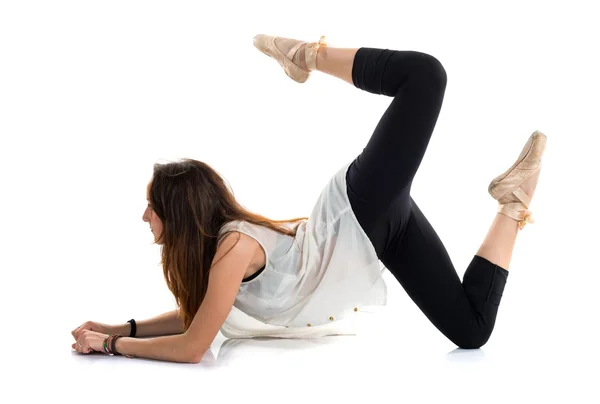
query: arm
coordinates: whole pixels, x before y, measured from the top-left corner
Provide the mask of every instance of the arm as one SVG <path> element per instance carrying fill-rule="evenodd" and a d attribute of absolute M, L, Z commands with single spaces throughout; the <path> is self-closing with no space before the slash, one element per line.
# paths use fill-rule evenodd
<path fill-rule="evenodd" d="M 180 334 L 184 332 L 184 325 L 182 320 L 178 315 L 178 310 L 174 310 L 142 321 L 136 321 L 136 337 L 160 336 L 176 334 Z M 125 336 L 129 336 L 131 332 L 131 323 L 126 323 L 116 326 L 116 333 L 121 334 Z"/>
<path fill-rule="evenodd" d="M 226 236 L 220 244 L 221 251 L 216 254 L 212 262 L 218 262 L 212 266 L 206 295 L 188 330 L 184 334 L 145 339 L 140 339 L 125 337 L 118 339 L 116 343 L 117 352 L 138 357 L 178 362 L 199 363 L 211 344 L 231 310 L 245 273 L 253 258 L 255 251 L 255 246 L 250 237 L 236 232 L 232 232 Z M 221 259 L 222 251 L 229 252 Z"/>

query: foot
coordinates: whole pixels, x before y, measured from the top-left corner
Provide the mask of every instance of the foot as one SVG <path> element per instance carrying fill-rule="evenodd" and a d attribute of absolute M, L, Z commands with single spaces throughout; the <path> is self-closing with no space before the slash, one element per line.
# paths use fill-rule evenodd
<path fill-rule="evenodd" d="M 293 63 L 297 65 L 301 68 L 307 71 L 311 71 L 310 70 L 307 65 L 306 60 L 306 48 L 308 43 L 286 38 L 277 37 L 273 40 L 275 45 L 283 54 L 287 54 Z M 288 53 L 292 50 L 293 54 L 290 58 Z M 295 50 L 291 49 L 295 48 Z"/>
<path fill-rule="evenodd" d="M 492 180 L 487 191 L 499 202 L 498 212 L 517 220 L 521 229 L 528 223 L 534 222 L 529 206 L 536 188 L 541 168 L 542 156 L 545 150 L 547 136 L 536 130 L 530 137 L 516 162 L 505 172 Z"/>
<path fill-rule="evenodd" d="M 541 167 L 540 169 L 520 186 L 526 194 L 530 196 L 530 198 L 532 198 L 534 194 L 535 190 L 537 186 L 538 180 L 541 171 Z"/>
<path fill-rule="evenodd" d="M 539 170 L 520 185 L 518 189 L 503 197 L 499 201 L 498 213 L 508 216 L 519 222 L 519 228 L 523 229 L 527 223 L 534 223 L 535 221 L 529 207 L 532 198 L 536 188 L 541 169 L 541 167 Z"/>
<path fill-rule="evenodd" d="M 276 37 L 260 34 L 254 37 L 254 46 L 262 52 L 276 60 L 283 68 L 286 74 L 294 80 L 300 83 L 304 83 L 309 77 L 311 71 L 316 70 L 316 61 L 319 48 L 327 45 L 324 41 L 325 37 L 323 35 L 319 41 L 310 43 L 294 39 L 280 37 Z"/>

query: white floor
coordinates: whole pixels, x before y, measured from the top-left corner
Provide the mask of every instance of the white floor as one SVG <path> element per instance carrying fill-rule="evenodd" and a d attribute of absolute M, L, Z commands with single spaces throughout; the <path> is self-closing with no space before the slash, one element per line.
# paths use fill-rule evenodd
<path fill-rule="evenodd" d="M 269 403 L 294 402 L 408 402 L 412 403 L 445 402 L 459 403 L 545 402 L 551 399 L 557 402 L 598 403 L 598 351 L 585 344 L 559 344 L 527 339 L 525 343 L 503 347 L 510 336 L 497 337 L 484 348 L 477 350 L 453 349 L 450 344 L 440 341 L 434 344 L 426 343 L 415 337 L 385 335 L 377 337 L 328 337 L 317 340 L 235 340 L 218 338 L 200 364 L 178 364 L 100 355 L 82 356 L 66 349 L 49 351 L 42 346 L 32 347 L 36 355 L 24 355 L 28 360 L 10 363 L 20 375 L 15 379 L 15 371 L 5 374 L 1 396 L 3 402 L 103 402 L 154 402 L 177 398 L 199 403 L 209 399 L 227 403 L 251 401 Z M 420 334 L 433 334 L 433 330 L 424 327 Z"/>
<path fill-rule="evenodd" d="M 437 331 L 395 284 L 390 282 L 391 303 L 378 313 L 367 315 L 361 322 L 361 334 L 357 336 L 341 336 L 299 340 L 279 339 L 224 339 L 220 333 L 200 364 L 181 364 L 103 355 L 81 355 L 71 350 L 70 328 L 62 317 L 45 330 L 20 319 L 17 335 L 3 336 L 4 357 L 2 366 L 5 370 L 0 395 L 0 402 L 122 403 L 141 402 L 176 402 L 194 402 L 331 403 L 397 402 L 416 403 L 521 403 L 544 402 L 598 403 L 598 335 L 590 333 L 592 326 L 581 324 L 576 332 L 573 323 L 565 323 L 566 316 L 556 312 L 557 323 L 552 324 L 545 315 L 534 316 L 538 306 L 534 301 L 527 307 L 517 304 L 515 292 L 507 292 L 491 340 L 479 350 L 459 350 Z M 514 281 L 508 290 L 520 290 Z M 27 333 L 27 338 L 19 338 L 19 332 Z M 23 347 L 18 341 L 28 341 Z"/>

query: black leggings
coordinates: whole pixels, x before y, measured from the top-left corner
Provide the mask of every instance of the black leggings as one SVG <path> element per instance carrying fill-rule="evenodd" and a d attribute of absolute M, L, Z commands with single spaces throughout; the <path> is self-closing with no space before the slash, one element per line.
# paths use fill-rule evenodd
<path fill-rule="evenodd" d="M 440 62 L 430 55 L 414 51 L 397 51 L 385 49 L 360 48 L 355 56 L 352 72 L 353 82 L 356 87 L 371 93 L 394 97 L 383 115 L 366 147 L 349 167 L 346 175 L 348 196 L 357 219 L 372 242 L 380 260 L 394 276 L 425 315 L 448 339 L 461 348 L 472 349 L 479 348 L 487 342 L 493 329 L 500 301 L 509 272 L 482 257 L 475 255 L 467 269 L 462 283 L 443 244 L 433 228 L 410 195 L 411 185 L 428 145 L 442 105 L 447 79 L 445 71 Z"/>

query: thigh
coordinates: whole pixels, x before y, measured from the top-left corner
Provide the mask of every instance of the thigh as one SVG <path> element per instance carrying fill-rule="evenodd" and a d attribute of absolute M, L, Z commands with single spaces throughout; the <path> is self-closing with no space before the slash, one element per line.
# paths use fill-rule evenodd
<path fill-rule="evenodd" d="M 410 201 L 410 193 L 412 182 L 403 188 L 389 206 L 382 212 L 373 209 L 370 201 L 366 201 L 357 196 L 349 186 L 347 190 L 351 206 L 360 225 L 363 229 L 373 245 L 376 252 L 380 260 L 386 255 L 388 248 L 393 247 L 399 243 L 405 230 L 411 210 Z"/>
<path fill-rule="evenodd" d="M 445 74 L 440 64 L 433 59 L 414 52 L 372 50 L 358 53 L 354 71 L 356 83 L 360 86 L 388 94 L 394 94 L 390 104 L 376 126 L 366 146 L 349 167 L 346 176 L 348 193 L 353 207 L 365 231 L 369 233 L 380 215 L 385 215 L 388 210 L 401 199 L 405 203 L 414 177 L 421 163 L 429 143 L 441 109 L 445 88 Z"/>
<path fill-rule="evenodd" d="M 430 141 L 441 103 L 439 99 L 429 99 L 425 100 L 421 97 L 410 97 L 403 93 L 395 97 L 380 120 L 366 146 L 349 167 L 347 175 L 348 186 L 357 197 L 371 205 L 371 209 L 382 212 L 399 198 L 401 193 L 410 185 L 420 165 Z M 414 92 L 419 91 L 422 86 L 415 86 Z"/>
<path fill-rule="evenodd" d="M 410 211 L 400 232 L 400 238 L 390 239 L 380 260 L 390 272 L 399 282 L 411 298 L 434 325 L 447 336 L 458 335 L 464 331 L 467 324 L 472 323 L 474 311 L 452 262 L 445 247 L 434 229 L 413 199 L 409 195 L 408 200 Z"/>

